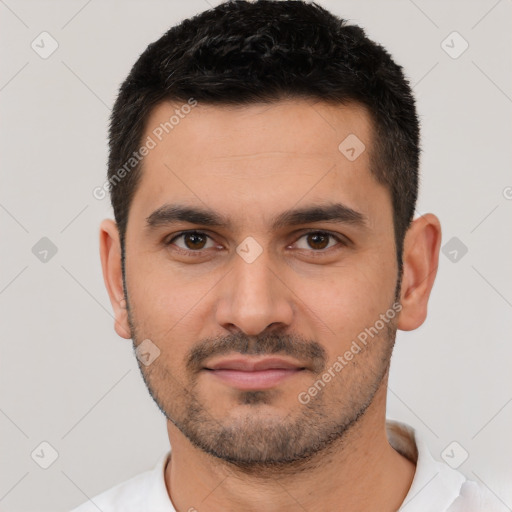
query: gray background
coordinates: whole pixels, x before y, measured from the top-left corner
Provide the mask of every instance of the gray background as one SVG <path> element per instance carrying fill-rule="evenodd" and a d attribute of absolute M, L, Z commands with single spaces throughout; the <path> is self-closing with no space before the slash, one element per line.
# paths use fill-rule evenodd
<path fill-rule="evenodd" d="M 154 465 L 168 447 L 164 418 L 146 392 L 130 343 L 114 334 L 110 303 L 102 280 L 98 248 L 98 229 L 101 219 L 112 216 L 108 200 L 95 200 L 91 191 L 105 182 L 107 119 L 118 87 L 139 54 L 173 24 L 216 3 L 212 1 L 30 1 L 0 0 L 1 37 L 0 120 L 1 187 L 0 192 L 1 250 L 0 283 L 1 340 L 0 365 L 0 511 L 66 511 L 94 495 Z M 402 64 L 414 87 L 423 129 L 422 181 L 417 213 L 434 212 L 442 219 L 444 249 L 426 323 L 416 331 L 399 333 L 389 386 L 389 417 L 406 421 L 423 433 L 437 459 L 451 442 L 458 441 L 451 459 L 461 459 L 466 449 L 470 456 L 458 469 L 474 480 L 480 480 L 512 509 L 512 445 L 510 438 L 512 423 L 512 301 L 511 238 L 512 190 L 511 155 L 512 1 L 400 1 L 318 1 L 321 5 L 362 26 Z M 45 440 L 55 448 L 59 457 L 47 470 L 39 467 L 45 457 L 30 456 Z M 51 42 L 38 35 L 47 30 L 60 46 L 45 60 L 31 48 L 32 41 L 48 50 Z M 44 252 L 46 236 L 57 248 L 56 254 Z M 456 59 L 465 42 L 451 33 L 456 30 L 470 46 Z"/>

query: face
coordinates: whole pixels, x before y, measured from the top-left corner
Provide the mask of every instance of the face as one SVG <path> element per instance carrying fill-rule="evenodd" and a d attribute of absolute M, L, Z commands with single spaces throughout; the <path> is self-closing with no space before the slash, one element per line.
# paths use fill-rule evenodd
<path fill-rule="evenodd" d="M 370 174 L 371 125 L 368 114 L 360 106 L 334 106 L 319 102 L 295 100 L 233 108 L 198 104 L 167 133 L 154 130 L 170 119 L 180 105 L 165 103 L 156 107 L 148 121 L 144 141 L 149 136 L 157 143 L 144 158 L 142 175 L 131 206 L 126 233 L 125 268 L 129 331 L 136 347 L 144 341 L 148 353 L 160 353 L 149 365 L 138 362 L 149 391 L 165 416 L 196 446 L 217 457 L 245 467 L 305 460 L 340 437 L 362 418 L 384 380 L 393 346 L 398 314 L 395 302 L 397 271 L 390 193 Z"/>

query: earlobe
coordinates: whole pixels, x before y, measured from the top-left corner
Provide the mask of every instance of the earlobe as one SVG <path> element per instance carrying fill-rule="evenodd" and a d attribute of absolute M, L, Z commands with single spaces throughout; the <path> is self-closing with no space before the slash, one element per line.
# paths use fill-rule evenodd
<path fill-rule="evenodd" d="M 406 331 L 415 329 L 422 325 L 427 315 L 428 300 L 436 277 L 439 259 L 439 253 L 441 241 L 441 226 L 439 220 L 435 215 L 428 213 L 414 220 L 408 230 L 404 240 L 403 263 L 403 273 L 400 296 L 400 300 L 402 307 L 398 321 L 398 329 Z"/>
<path fill-rule="evenodd" d="M 123 338 L 127 339 L 131 338 L 128 320 L 128 313 L 124 296 L 121 261 L 121 249 L 118 229 L 116 223 L 110 219 L 105 219 L 100 226 L 100 253 L 104 282 L 108 292 L 113 309 L 115 318 L 115 323 L 114 327 L 117 334 Z"/>

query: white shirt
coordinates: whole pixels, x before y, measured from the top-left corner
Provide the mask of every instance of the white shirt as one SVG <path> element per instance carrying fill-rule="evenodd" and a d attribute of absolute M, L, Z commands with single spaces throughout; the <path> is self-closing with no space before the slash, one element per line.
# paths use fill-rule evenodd
<path fill-rule="evenodd" d="M 510 512 L 510 509 L 501 502 L 485 487 L 476 482 L 468 480 L 459 472 L 442 462 L 436 461 L 430 453 L 423 439 L 416 431 L 406 424 L 388 420 L 386 426 L 389 442 L 394 449 L 416 463 L 416 471 L 412 484 L 406 497 L 398 512 Z M 170 450 L 159 459 L 154 468 L 139 474 L 94 497 L 71 512 L 148 512 L 176 512 L 168 494 L 164 478 L 164 471 L 167 460 L 170 455 Z"/>

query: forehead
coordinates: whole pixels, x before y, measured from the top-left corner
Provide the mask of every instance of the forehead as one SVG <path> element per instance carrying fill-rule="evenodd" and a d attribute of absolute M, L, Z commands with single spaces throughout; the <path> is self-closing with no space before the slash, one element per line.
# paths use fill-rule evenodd
<path fill-rule="evenodd" d="M 218 158 L 243 159 L 248 155 L 263 156 L 265 152 L 291 153 L 303 156 L 337 156 L 339 144 L 350 134 L 357 136 L 361 141 L 370 142 L 371 126 L 369 115 L 365 107 L 354 103 L 346 105 L 328 103 L 305 99 L 292 99 L 268 104 L 257 103 L 243 106 L 215 105 L 196 102 L 196 106 L 191 107 L 186 103 L 162 102 L 153 109 L 146 124 L 145 136 L 151 136 L 164 152 L 172 146 L 183 153 L 187 151 L 190 164 L 206 159 Z M 150 152 L 155 158 L 163 151 Z M 202 151 L 196 151 L 200 145 Z"/>
<path fill-rule="evenodd" d="M 145 218 L 162 205 L 176 203 L 201 206 L 235 216 L 241 220 L 245 217 L 270 218 L 300 202 L 301 205 L 340 202 L 372 218 L 372 202 L 386 200 L 387 193 L 369 172 L 372 128 L 369 113 L 357 104 L 335 105 L 309 100 L 296 99 L 266 104 L 254 104 L 247 106 L 224 106 L 198 103 L 192 107 L 185 103 L 164 102 L 155 107 L 148 119 L 142 142 L 151 141 L 151 148 L 142 161 L 142 176 L 133 200 L 131 212 L 139 218 Z"/>

